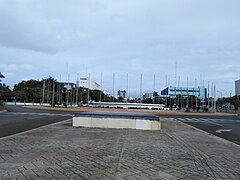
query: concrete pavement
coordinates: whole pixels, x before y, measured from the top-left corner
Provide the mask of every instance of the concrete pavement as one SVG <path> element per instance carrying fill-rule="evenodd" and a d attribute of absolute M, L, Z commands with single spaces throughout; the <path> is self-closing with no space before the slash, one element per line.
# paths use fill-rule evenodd
<path fill-rule="evenodd" d="M 32 131 L 0 139 L 0 175 L 1 179 L 92 179 L 240 179 L 240 146 L 207 133 L 177 121 L 171 118 L 162 119 L 162 131 L 156 131 L 126 130 L 87 128 L 76 128 L 71 126 L 71 120 L 42 127 Z"/>

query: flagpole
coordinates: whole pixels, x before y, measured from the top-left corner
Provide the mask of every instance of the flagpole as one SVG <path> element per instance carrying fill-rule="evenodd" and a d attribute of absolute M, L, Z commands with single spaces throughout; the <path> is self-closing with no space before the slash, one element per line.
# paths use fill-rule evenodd
<path fill-rule="evenodd" d="M 128 82 L 129 84 L 128 79 L 128 74 L 127 72 L 126 79 L 126 95 L 127 101 L 128 103 L 129 95 L 129 86 Z"/>
<path fill-rule="evenodd" d="M 153 104 L 155 104 L 155 82 L 156 78 L 154 73 L 154 78 L 153 91 Z"/>
<path fill-rule="evenodd" d="M 114 97 L 115 99 L 114 95 L 115 97 L 115 73 L 113 71 L 113 97 L 112 101 L 114 102 Z"/>
<path fill-rule="evenodd" d="M 101 71 L 101 82 L 100 95 L 100 102 L 102 102 L 102 79 L 103 73 Z"/>
<path fill-rule="evenodd" d="M 142 73 L 140 76 L 140 103 L 142 103 Z"/>

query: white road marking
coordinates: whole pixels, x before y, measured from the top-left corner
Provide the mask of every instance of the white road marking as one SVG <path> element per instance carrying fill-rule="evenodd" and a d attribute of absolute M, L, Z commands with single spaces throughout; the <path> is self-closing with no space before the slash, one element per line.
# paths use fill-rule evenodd
<path fill-rule="evenodd" d="M 194 122 L 192 123 L 196 122 L 207 123 L 215 125 L 220 126 L 222 127 L 223 125 L 216 123 L 218 122 L 222 122 L 226 120 L 222 119 L 212 119 L 208 118 L 210 119 L 206 118 L 176 118 L 177 120 L 188 123 Z"/>
<path fill-rule="evenodd" d="M 216 133 L 228 132 L 232 132 L 232 129 L 218 129 L 220 130 L 216 130 Z"/>
<path fill-rule="evenodd" d="M 219 126 L 223 126 L 223 125 L 213 122 L 206 121 L 206 123 L 207 123 Z"/>

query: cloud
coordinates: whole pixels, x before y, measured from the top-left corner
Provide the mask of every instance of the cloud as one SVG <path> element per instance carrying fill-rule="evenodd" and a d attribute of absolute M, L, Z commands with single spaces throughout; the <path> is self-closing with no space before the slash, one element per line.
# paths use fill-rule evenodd
<path fill-rule="evenodd" d="M 14 76 L 14 74 L 12 73 L 6 72 L 2 72 L 2 73 L 5 77 Z"/>
<path fill-rule="evenodd" d="M 170 78 L 170 82 L 174 82 L 175 62 L 179 63 L 176 71 L 186 85 L 187 76 L 192 81 L 202 73 L 202 79 L 221 82 L 225 88 L 225 82 L 239 75 L 239 66 L 234 66 L 239 63 L 240 49 L 239 41 L 240 37 L 239 10 L 240 0 L 234 0 L 227 2 L 223 0 L 212 0 L 211 2 L 199 0 L 130 0 L 113 1 L 107 0 L 43 0 L 39 1 L 25 0 L 0 0 L 0 50 L 1 58 L 0 71 L 18 74 L 16 78 L 33 76 L 37 78 L 47 77 L 49 74 L 57 76 L 66 74 L 65 64 L 69 63 L 69 71 L 74 80 L 78 72 L 85 76 L 89 72 L 98 79 L 100 72 L 104 72 L 104 78 L 111 87 L 112 72 L 116 72 L 116 78 L 120 75 L 119 86 L 124 87 L 126 73 L 129 73 L 129 79 L 138 79 L 130 84 L 134 87 L 139 87 L 139 75 L 143 73 L 143 79 L 151 82 L 145 86 L 152 87 L 152 78 L 154 73 L 159 76 L 159 86 L 164 84 L 166 74 Z M 12 77 L 11 82 L 18 81 Z"/>
<path fill-rule="evenodd" d="M 2 70 L 8 72 L 23 71 L 29 71 L 34 69 L 32 65 L 28 64 L 0 64 L 0 70 Z"/>
<path fill-rule="evenodd" d="M 80 41 L 89 37 L 87 33 L 82 32 L 78 30 L 72 30 L 67 27 L 65 23 L 60 19 L 51 17 L 49 18 L 35 14 L 31 8 L 36 7 L 31 3 L 27 3 L 29 7 L 25 7 L 20 1 L 15 0 L 11 0 L 12 4 L 6 1 L 2 1 L 0 8 L 0 45 L 7 47 L 15 48 L 24 49 L 42 52 L 47 53 L 55 53 L 68 47 L 75 43 Z M 24 10 L 28 9 L 28 11 Z M 31 15 L 28 14 L 31 13 Z"/>

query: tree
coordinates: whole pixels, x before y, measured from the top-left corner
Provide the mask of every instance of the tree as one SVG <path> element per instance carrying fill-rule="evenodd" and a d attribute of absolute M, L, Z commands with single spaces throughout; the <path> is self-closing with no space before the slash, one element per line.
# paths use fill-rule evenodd
<path fill-rule="evenodd" d="M 9 86 L 4 85 L 6 84 L 1 84 L 0 82 L 0 106 L 4 106 L 6 100 L 9 101 L 7 100 L 11 100 L 12 95 L 12 91 L 10 90 Z M 6 77 L 0 72 L 0 81 L 1 83 L 1 79 Z"/>
<path fill-rule="evenodd" d="M 12 92 L 9 87 L 10 86 L 6 86 L 5 84 L 0 84 L 0 106 L 3 106 L 5 101 L 11 101 L 12 93 Z"/>
<path fill-rule="evenodd" d="M 0 72 L 0 81 L 1 83 L 1 79 L 6 77 Z"/>
<path fill-rule="evenodd" d="M 233 105 L 235 109 L 236 112 L 239 108 L 240 106 L 240 98 L 239 100 L 240 97 L 236 95 L 236 96 L 231 97 L 228 99 L 229 103 L 233 104 Z"/>
<path fill-rule="evenodd" d="M 41 96 L 42 83 L 40 81 L 34 80 L 30 80 L 28 81 L 23 81 L 14 86 L 13 93 L 17 101 L 32 102 L 40 102 Z"/>
<path fill-rule="evenodd" d="M 147 99 L 143 99 L 142 102 L 142 103 L 153 104 L 153 99 L 149 98 L 145 98 Z"/>

